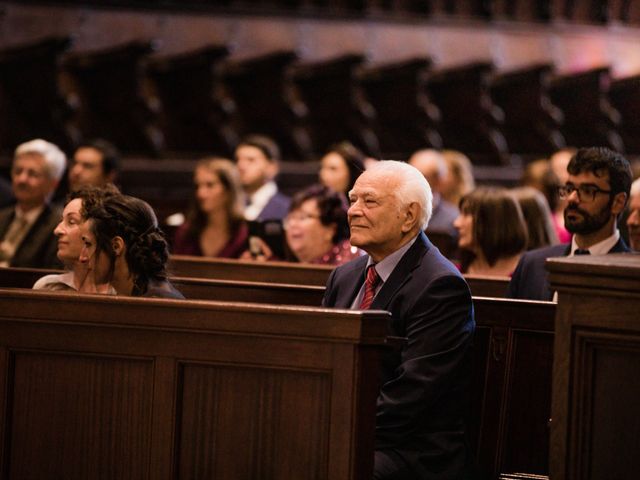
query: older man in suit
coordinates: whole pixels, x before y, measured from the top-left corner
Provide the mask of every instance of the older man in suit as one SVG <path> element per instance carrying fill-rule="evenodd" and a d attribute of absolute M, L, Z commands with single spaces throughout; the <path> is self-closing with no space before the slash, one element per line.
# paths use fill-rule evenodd
<path fill-rule="evenodd" d="M 467 479 L 471 459 L 465 441 L 464 416 L 470 372 L 469 364 L 470 346 L 475 326 L 471 296 L 467 285 L 458 271 L 430 242 L 423 232 L 430 220 L 432 195 L 430 187 L 420 172 L 408 164 L 383 160 L 364 172 L 349 193 L 350 203 L 348 214 L 351 231 L 351 244 L 363 249 L 369 254 L 336 269 L 329 278 L 323 305 L 329 307 L 388 310 L 393 316 L 388 330 L 392 336 L 406 337 L 406 342 L 401 351 L 390 354 L 383 363 L 382 383 L 377 403 L 374 478 L 380 480 Z"/>
<path fill-rule="evenodd" d="M 622 155 L 603 147 L 579 149 L 571 159 L 567 167 L 568 175 L 566 183 L 559 189 L 561 198 L 565 199 L 567 203 L 564 212 L 565 227 L 573 234 L 571 243 L 552 246 L 526 252 L 521 258 L 515 270 L 509 285 L 508 297 L 537 300 L 554 300 L 554 293 L 550 289 L 545 264 L 546 258 L 586 254 L 597 255 L 626 252 L 630 251 L 621 236 L 617 226 L 617 219 L 624 209 L 629 197 L 632 175 L 629 163 Z"/>
<path fill-rule="evenodd" d="M 41 139 L 37 139 L 19 145 L 16 149 L 11 171 L 12 187 L 16 202 L 15 206 L 6 207 L 0 211 L 0 266 L 50 268 L 62 266 L 56 256 L 57 248 L 57 240 L 53 232 L 61 216 L 60 210 L 53 208 L 49 202 L 63 174 L 66 164 L 66 156 L 57 146 Z"/>

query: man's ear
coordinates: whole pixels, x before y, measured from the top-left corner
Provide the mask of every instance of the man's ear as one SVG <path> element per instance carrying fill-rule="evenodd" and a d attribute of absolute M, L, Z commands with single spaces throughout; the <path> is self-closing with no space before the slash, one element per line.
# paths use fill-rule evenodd
<path fill-rule="evenodd" d="M 271 180 L 275 179 L 279 172 L 279 163 L 276 161 L 272 160 L 268 160 L 268 162 L 267 173 L 270 180 Z"/>
<path fill-rule="evenodd" d="M 409 204 L 404 213 L 405 217 L 402 225 L 401 230 L 404 233 L 410 232 L 417 224 L 420 211 L 420 208 L 417 202 L 413 202 Z"/>
<path fill-rule="evenodd" d="M 117 236 L 112 239 L 112 245 L 113 251 L 116 257 L 123 255 L 126 249 L 126 245 L 124 241 L 121 236 Z"/>
<path fill-rule="evenodd" d="M 613 198 L 611 209 L 612 213 L 617 216 L 619 214 L 623 211 L 626 205 L 627 201 L 627 194 L 623 192 L 618 192 Z"/>

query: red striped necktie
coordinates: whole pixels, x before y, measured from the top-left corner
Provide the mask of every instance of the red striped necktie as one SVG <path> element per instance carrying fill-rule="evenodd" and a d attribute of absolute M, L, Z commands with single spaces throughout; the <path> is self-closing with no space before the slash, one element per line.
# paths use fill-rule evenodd
<path fill-rule="evenodd" d="M 375 269 L 375 265 L 370 265 L 367 269 L 364 294 L 362 300 L 360 304 L 359 309 L 364 310 L 369 309 L 373 301 L 375 294 L 376 287 L 377 287 L 381 280 Z"/>

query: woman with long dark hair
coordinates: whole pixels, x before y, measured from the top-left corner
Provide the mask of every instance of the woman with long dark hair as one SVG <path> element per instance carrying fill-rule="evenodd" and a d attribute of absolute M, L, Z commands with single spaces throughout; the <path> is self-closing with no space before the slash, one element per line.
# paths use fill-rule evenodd
<path fill-rule="evenodd" d="M 194 174 L 195 193 L 193 203 L 187 215 L 185 223 L 179 227 L 175 234 L 172 253 L 200 256 L 230 258 L 238 258 L 246 248 L 248 228 L 243 216 L 244 196 L 236 167 L 231 161 L 220 158 L 207 158 L 197 164 Z"/>

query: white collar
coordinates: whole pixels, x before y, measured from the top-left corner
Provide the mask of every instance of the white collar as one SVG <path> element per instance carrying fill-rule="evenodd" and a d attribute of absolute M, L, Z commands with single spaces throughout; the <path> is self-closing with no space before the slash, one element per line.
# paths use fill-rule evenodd
<path fill-rule="evenodd" d="M 273 181 L 268 181 L 249 197 L 249 204 L 245 209 L 244 214 L 247 221 L 255 220 L 266 206 L 270 200 L 278 191 L 277 184 Z"/>
<path fill-rule="evenodd" d="M 616 245 L 620 238 L 620 231 L 616 228 L 615 232 L 610 236 L 603 240 L 591 246 L 587 249 L 591 255 L 603 255 L 608 254 L 611 249 Z M 579 248 L 576 242 L 575 235 L 572 238 L 570 256 L 574 256 L 575 250 Z"/>

